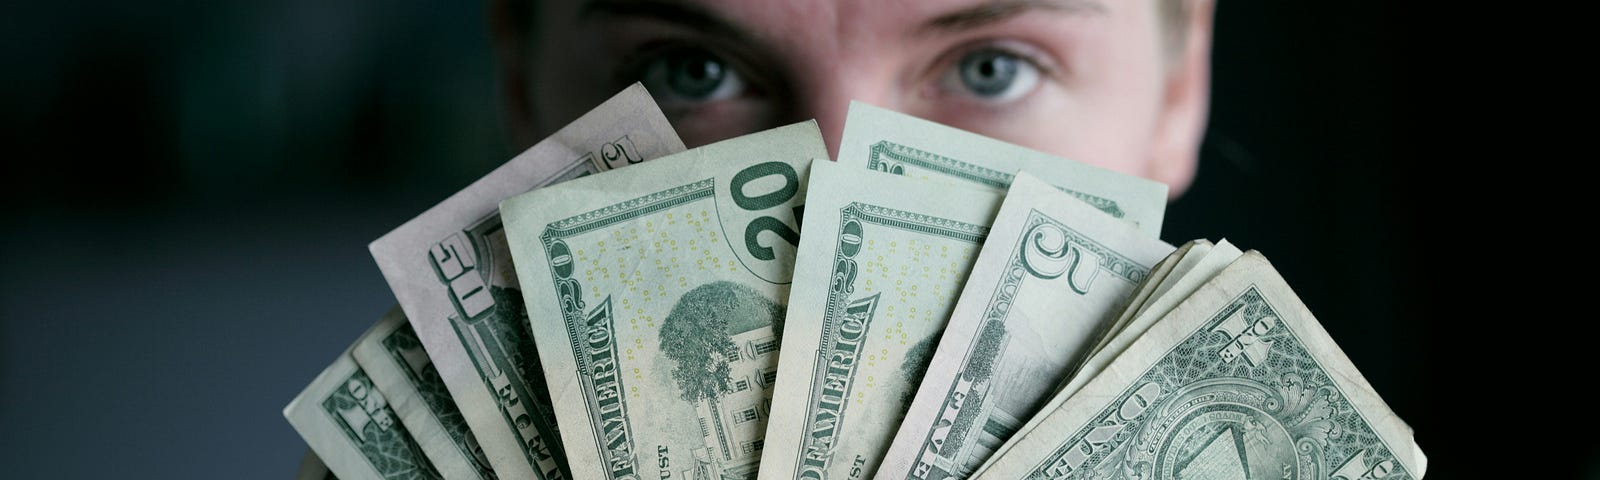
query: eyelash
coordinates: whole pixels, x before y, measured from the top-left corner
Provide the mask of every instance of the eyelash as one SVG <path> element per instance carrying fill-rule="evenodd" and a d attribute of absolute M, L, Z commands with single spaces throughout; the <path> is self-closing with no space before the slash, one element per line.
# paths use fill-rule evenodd
<path fill-rule="evenodd" d="M 751 67 L 750 63 L 722 48 L 718 48 L 707 43 L 678 39 L 658 40 L 642 44 L 625 54 L 620 58 L 614 71 L 614 80 L 620 88 L 637 81 L 642 81 L 647 69 L 653 62 L 664 59 L 672 55 L 698 50 L 706 52 L 714 56 L 743 78 L 750 93 L 760 94 L 765 92 L 772 83 L 768 81 L 768 73 Z"/>
<path fill-rule="evenodd" d="M 1050 79 L 1059 80 L 1060 67 L 1038 48 L 1016 40 L 989 38 L 969 42 L 944 54 L 933 63 L 930 70 L 921 78 L 932 79 L 935 84 L 943 75 L 955 68 L 959 68 L 959 63 L 968 55 L 984 51 L 994 51 L 1011 55 L 1027 63 L 1038 71 L 1042 79 Z"/>
<path fill-rule="evenodd" d="M 702 50 L 714 55 L 743 77 L 749 90 L 755 94 L 764 91 L 772 84 L 767 81 L 768 72 L 750 68 L 748 63 L 722 49 L 699 42 L 676 39 L 649 42 L 638 46 L 619 59 L 614 75 L 615 82 L 620 86 L 643 80 L 646 70 L 653 62 L 681 52 L 693 50 Z M 944 95 L 956 92 L 944 92 L 939 86 L 941 78 L 953 69 L 959 68 L 959 64 L 966 56 L 986 50 L 1004 53 L 1019 59 L 1036 69 L 1042 80 L 1061 80 L 1064 73 L 1059 64 L 1040 48 L 1018 40 L 995 38 L 987 38 L 967 42 L 940 55 L 922 76 L 922 85 L 929 85 L 935 95 Z"/>
<path fill-rule="evenodd" d="M 646 69 L 655 61 L 675 52 L 692 48 L 699 48 L 698 46 L 687 42 L 672 40 L 667 41 L 657 41 L 643 44 L 629 51 L 618 60 L 614 73 L 614 80 L 620 85 L 626 85 L 633 82 L 642 80 Z"/>

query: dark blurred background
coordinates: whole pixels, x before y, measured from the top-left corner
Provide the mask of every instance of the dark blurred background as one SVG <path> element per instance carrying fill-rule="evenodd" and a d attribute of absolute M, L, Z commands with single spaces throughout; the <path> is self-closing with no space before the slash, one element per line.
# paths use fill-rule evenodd
<path fill-rule="evenodd" d="M 516 154 L 502 133 L 482 2 L 456 0 L 282 0 L 274 2 L 38 2 L 9 5 L 0 21 L 0 131 L 6 132 L 0 217 L 0 452 L 10 478 L 287 478 L 307 448 L 279 413 L 288 401 L 394 302 L 365 245 Z M 1432 298 L 1423 266 L 1425 227 L 1413 221 L 1421 208 L 1406 185 L 1417 158 L 1405 132 L 1404 69 L 1394 2 L 1222 2 L 1217 14 L 1211 123 L 1197 180 L 1189 194 L 1171 205 L 1163 238 L 1175 244 L 1197 237 L 1228 240 L 1266 253 L 1386 401 L 1414 428 L 1438 478 L 1450 478 L 1456 453 L 1444 434 L 1430 342 Z"/>

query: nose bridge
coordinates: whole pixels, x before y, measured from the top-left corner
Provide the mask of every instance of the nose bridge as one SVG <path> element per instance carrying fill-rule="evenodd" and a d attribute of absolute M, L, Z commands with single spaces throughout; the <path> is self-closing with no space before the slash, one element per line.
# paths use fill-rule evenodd
<path fill-rule="evenodd" d="M 817 68 L 812 69 L 796 103 L 799 118 L 815 118 L 823 135 L 830 155 L 836 159 L 850 101 L 854 100 L 887 107 L 889 86 L 886 78 L 870 66 L 840 56 L 813 63 Z"/>

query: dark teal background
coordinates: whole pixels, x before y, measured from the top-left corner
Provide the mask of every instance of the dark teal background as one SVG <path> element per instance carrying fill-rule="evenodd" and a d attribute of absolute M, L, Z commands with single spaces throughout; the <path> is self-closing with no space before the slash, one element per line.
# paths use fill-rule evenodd
<path fill-rule="evenodd" d="M 0 130 L 5 132 L 0 219 L 0 450 L 8 478 L 289 478 L 306 447 L 280 415 L 281 407 L 394 302 L 365 245 L 515 154 L 501 132 L 483 5 L 469 0 L 284 0 L 273 2 L 38 2 L 5 6 L 0 19 Z M 1439 478 L 1449 478 L 1454 450 L 1440 430 L 1449 420 L 1432 408 L 1444 393 L 1433 387 L 1431 279 L 1422 270 L 1428 243 L 1413 173 L 1428 154 L 1414 137 L 1407 75 L 1418 49 L 1398 36 L 1404 18 L 1385 2 L 1223 2 L 1218 9 L 1211 125 L 1195 187 L 1170 208 L 1163 239 L 1222 238 L 1265 252 L 1388 403 L 1415 428 Z"/>

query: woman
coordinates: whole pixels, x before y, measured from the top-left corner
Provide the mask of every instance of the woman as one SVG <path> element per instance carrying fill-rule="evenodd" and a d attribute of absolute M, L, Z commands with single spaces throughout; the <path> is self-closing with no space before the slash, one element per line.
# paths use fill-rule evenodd
<path fill-rule="evenodd" d="M 490 19 L 499 59 L 509 129 L 519 145 L 530 145 L 631 82 L 644 82 L 690 147 L 815 117 L 832 151 L 836 152 L 849 100 L 859 100 L 1091 164 L 1168 183 L 1172 198 L 1182 193 L 1194 176 L 1198 146 L 1205 130 L 1213 1 L 1209 0 L 799 0 L 773 1 L 723 0 L 492 0 Z"/>

